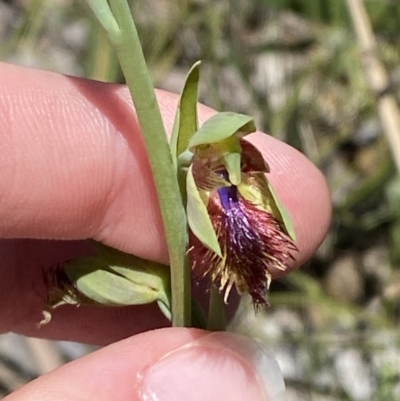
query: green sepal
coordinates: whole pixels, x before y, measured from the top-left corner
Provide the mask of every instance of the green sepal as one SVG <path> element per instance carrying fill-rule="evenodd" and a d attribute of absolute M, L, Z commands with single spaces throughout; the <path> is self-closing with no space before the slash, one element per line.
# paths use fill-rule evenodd
<path fill-rule="evenodd" d="M 193 176 L 192 167 L 191 165 L 188 170 L 186 182 L 187 186 L 187 210 L 188 224 L 192 232 L 204 246 L 211 250 L 222 258 L 222 252 L 214 229 L 208 213 L 207 208 L 197 187 Z"/>
<path fill-rule="evenodd" d="M 192 150 L 197 146 L 213 144 L 226 140 L 235 134 L 239 134 L 238 139 L 252 132 L 256 131 L 256 129 L 253 118 L 246 115 L 229 112 L 220 112 L 213 116 L 205 122 L 191 138 L 189 142 L 189 149 Z M 236 142 L 232 142 L 235 146 L 236 149 L 227 149 L 226 153 L 233 151 L 237 151 Z"/>
<path fill-rule="evenodd" d="M 241 183 L 237 187 L 239 192 L 243 197 L 251 202 L 256 205 L 263 210 L 271 213 L 281 221 L 281 218 L 279 210 L 269 188 L 267 178 L 262 174 L 258 173 L 251 176 L 243 175 Z"/>
<path fill-rule="evenodd" d="M 270 182 L 268 180 L 268 187 L 271 194 L 274 200 L 276 206 L 280 214 L 281 218 L 280 220 L 281 220 L 287 233 L 294 242 L 296 242 L 296 235 L 294 225 L 291 217 L 289 213 L 285 207 L 280 200 L 274 188 Z"/>
<path fill-rule="evenodd" d="M 187 76 L 176 113 L 173 129 L 170 141 L 171 154 L 175 168 L 177 168 L 179 156 L 188 148 L 189 141 L 191 137 L 198 129 L 197 105 L 198 93 L 199 71 L 200 61 L 197 61 L 190 70 Z"/>
<path fill-rule="evenodd" d="M 293 241 L 296 241 L 296 237 L 293 223 L 290 215 L 280 200 L 275 190 L 272 185 L 262 172 L 251 176 L 247 176 L 243 175 L 241 184 L 238 185 L 238 190 L 242 196 L 264 210 L 273 214 L 283 225 L 286 232 Z"/>

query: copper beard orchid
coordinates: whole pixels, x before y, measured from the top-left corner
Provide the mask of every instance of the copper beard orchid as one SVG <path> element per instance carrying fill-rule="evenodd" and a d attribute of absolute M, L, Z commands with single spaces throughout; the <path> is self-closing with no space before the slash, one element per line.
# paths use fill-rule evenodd
<path fill-rule="evenodd" d="M 201 145 L 192 149 L 194 154 L 192 166 L 188 173 L 188 205 L 190 205 L 190 196 L 200 197 L 204 204 L 217 239 L 219 247 L 211 247 L 200 237 L 192 219 L 199 219 L 199 215 L 194 215 L 192 208 L 188 207 L 189 224 L 192 228 L 191 245 L 189 252 L 194 273 L 198 276 L 210 275 L 211 279 L 225 295 L 225 302 L 234 284 L 239 293 L 247 292 L 251 295 L 255 308 L 258 309 L 267 304 L 267 295 L 271 280 L 271 271 L 275 269 L 286 270 L 293 257 L 292 252 L 297 250 L 294 233 L 289 217 L 284 210 L 265 175 L 270 171 L 260 152 L 238 133 L 228 139 L 214 144 Z M 231 163 L 228 157 L 231 153 L 240 155 Z M 195 190 L 190 184 L 192 177 L 196 186 Z M 203 213 L 202 218 L 206 218 Z"/>
<path fill-rule="evenodd" d="M 266 177 L 269 167 L 258 150 L 243 138 L 256 130 L 253 118 L 242 114 L 223 112 L 215 114 L 199 127 L 197 116 L 197 103 L 199 68 L 199 61 L 190 69 L 178 106 L 170 144 L 171 166 L 165 165 L 174 169 L 182 198 L 187 200 L 187 219 L 190 230 L 190 246 L 188 251 L 195 277 L 210 276 L 214 284 L 224 295 L 225 303 L 233 286 L 241 293 L 247 292 L 251 295 L 256 310 L 267 304 L 267 295 L 271 280 L 271 272 L 275 269 L 286 270 L 296 250 L 295 235 L 291 220 Z M 45 283 L 48 290 L 41 325 L 51 320 L 51 310 L 58 306 L 66 304 L 80 305 L 86 304 L 116 306 L 135 305 L 157 302 L 160 309 L 169 320 L 174 313 L 172 306 L 178 300 L 189 309 L 191 303 L 184 297 L 191 282 L 180 278 L 186 278 L 185 263 L 172 265 L 173 275 L 163 265 L 121 252 L 99 243 L 93 242 L 97 255 L 69 260 L 56 268 L 45 273 Z M 178 247 L 187 243 L 180 234 L 175 238 L 171 236 L 170 241 Z M 184 311 L 177 311 L 178 323 L 182 325 Z"/>

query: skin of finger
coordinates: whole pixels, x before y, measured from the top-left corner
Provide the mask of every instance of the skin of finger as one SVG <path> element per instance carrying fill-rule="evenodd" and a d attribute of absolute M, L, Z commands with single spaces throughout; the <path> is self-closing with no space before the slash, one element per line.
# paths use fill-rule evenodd
<path fill-rule="evenodd" d="M 0 235 L 4 238 L 22 238 L 82 239 L 93 237 L 119 249 L 142 257 L 168 263 L 167 250 L 155 191 L 143 141 L 134 115 L 126 88 L 2 64 L 0 68 L 0 124 L 5 134 L 0 137 L 1 158 L 0 197 L 2 204 L 0 211 Z M 324 179 L 318 170 L 299 152 L 269 136 L 258 134 L 253 139 L 259 145 L 271 167 L 270 178 L 293 217 L 298 236 L 299 262 L 306 260 L 315 249 L 326 230 L 330 214 L 328 193 Z M 159 91 L 158 96 L 167 132 L 171 131 L 177 96 Z M 201 106 L 199 113 L 202 121 L 214 114 L 212 110 Z"/>
<path fill-rule="evenodd" d="M 0 137 L 0 167 L 3 173 L 0 177 L 0 236 L 7 238 L 23 237 L 61 239 L 77 239 L 94 237 L 120 249 L 143 257 L 166 262 L 167 254 L 160 216 L 144 147 L 125 87 L 60 76 L 56 74 L 0 64 L 0 125 L 6 134 Z M 97 328 L 106 327 L 110 342 L 127 335 L 134 325 L 133 333 L 165 324 L 159 314 L 149 319 L 147 308 L 131 308 L 91 312 L 84 308 L 74 309 L 60 308 L 54 323 L 38 332 L 35 325 L 43 301 L 32 284 L 41 279 L 43 269 L 84 253 L 82 244 L 52 241 L 12 240 L 2 241 L 4 258 L 1 263 L 1 316 L 8 321 L 3 327 L 28 334 L 103 343 L 107 342 L 103 335 L 96 341 Z M 322 175 L 303 155 L 283 143 L 263 134 L 255 134 L 250 139 L 262 149 L 272 169 L 270 177 L 285 205 L 292 214 L 297 232 L 299 252 L 296 256 L 298 264 L 307 259 L 320 243 L 327 229 L 330 213 L 328 192 Z M 176 95 L 158 91 L 158 98 L 167 130 L 171 130 L 177 99 Z M 202 122 L 215 112 L 201 105 L 199 111 Z M 96 316 L 96 322 L 87 317 Z M 16 304 L 20 312 L 15 313 Z"/>
<path fill-rule="evenodd" d="M 4 399 L 8 401 L 45 401 L 94 400 L 101 401 L 118 400 L 141 401 L 138 389 L 141 380 L 140 375 L 165 355 L 207 334 L 207 332 L 191 329 L 163 329 L 145 333 L 123 340 L 70 363 L 33 381 L 15 392 Z"/>
<path fill-rule="evenodd" d="M 155 303 L 151 304 L 125 307 L 73 306 L 63 306 L 52 310 L 52 319 L 50 323 L 41 326 L 37 325 L 43 318 L 44 302 L 48 289 L 43 280 L 42 270 L 38 270 L 37 266 L 54 266 L 54 261 L 87 255 L 91 251 L 86 241 L 57 241 L 29 240 L 0 240 L 0 261 L 11 268 L 0 270 L 1 277 L 0 306 L 0 331 L 4 333 L 11 331 L 29 336 L 59 340 L 68 340 L 100 345 L 107 345 L 111 343 L 144 331 L 170 326 L 170 323 L 160 311 Z M 208 306 L 207 293 L 209 286 L 208 280 L 193 283 L 192 294 L 206 312 Z M 238 298 L 231 294 L 227 310 L 228 316 L 232 316 L 237 306 Z"/>

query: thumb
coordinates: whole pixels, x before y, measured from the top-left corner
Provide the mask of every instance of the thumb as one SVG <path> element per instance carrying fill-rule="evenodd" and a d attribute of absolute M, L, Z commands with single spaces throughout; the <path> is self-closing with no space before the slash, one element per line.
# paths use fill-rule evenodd
<path fill-rule="evenodd" d="M 259 344 L 248 338 L 234 334 L 218 332 L 212 333 L 191 329 L 179 329 L 175 328 L 147 332 L 111 345 L 62 367 L 35 380 L 4 399 L 6 401 L 44 401 L 48 400 L 67 401 L 92 400 L 103 401 L 115 400 L 126 401 L 167 401 L 171 400 L 200 401 L 228 400 L 235 401 L 243 400 L 278 401 L 284 399 L 284 384 L 275 361 Z"/>

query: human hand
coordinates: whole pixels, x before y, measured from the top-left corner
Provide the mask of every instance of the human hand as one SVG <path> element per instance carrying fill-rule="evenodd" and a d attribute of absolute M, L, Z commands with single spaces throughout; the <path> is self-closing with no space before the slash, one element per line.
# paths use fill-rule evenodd
<path fill-rule="evenodd" d="M 90 248 L 85 239 L 92 238 L 119 249 L 145 258 L 167 263 L 168 258 L 156 196 L 144 146 L 126 87 L 110 85 L 0 64 L 0 169 L 0 269 L 0 328 L 2 332 L 12 331 L 32 336 L 88 342 L 104 345 L 136 333 L 168 325 L 154 305 L 121 308 L 65 307 L 55 311 L 52 323 L 38 330 L 36 323 L 40 320 L 45 290 L 42 279 L 43 270 L 74 257 L 86 255 Z M 9 400 L 82 399 L 105 399 L 137 400 L 138 374 L 171 351 L 211 335 L 196 330 L 180 329 L 166 329 L 142 334 L 115 344 L 51 373 L 10 396 Z M 325 182 L 319 171 L 300 153 L 275 139 L 261 134 L 255 134 L 250 138 L 264 154 L 271 168 L 269 177 L 294 220 L 299 251 L 295 267 L 301 264 L 314 252 L 326 232 L 330 215 L 329 197 Z M 191 361 L 186 360 L 170 369 L 171 374 L 179 374 L 185 369 L 200 375 L 187 383 L 188 388 L 192 388 L 195 398 L 203 388 L 201 376 L 216 380 L 212 385 L 224 389 L 233 373 L 228 369 L 209 375 L 198 372 L 195 367 L 215 372 L 214 361 L 244 358 L 239 350 L 229 349 L 229 341 L 222 340 L 227 334 L 212 337 L 213 344 L 221 344 L 209 355 L 207 367 L 195 353 Z M 178 97 L 169 93 L 157 92 L 167 131 L 171 130 Z M 246 388 L 255 376 L 247 375 L 244 382 L 234 378 L 235 386 L 243 386 L 242 392 L 234 387 L 239 399 L 254 399 Z M 199 115 L 202 122 L 215 112 L 200 105 Z M 170 377 L 165 377 L 165 383 L 170 382 Z"/>

